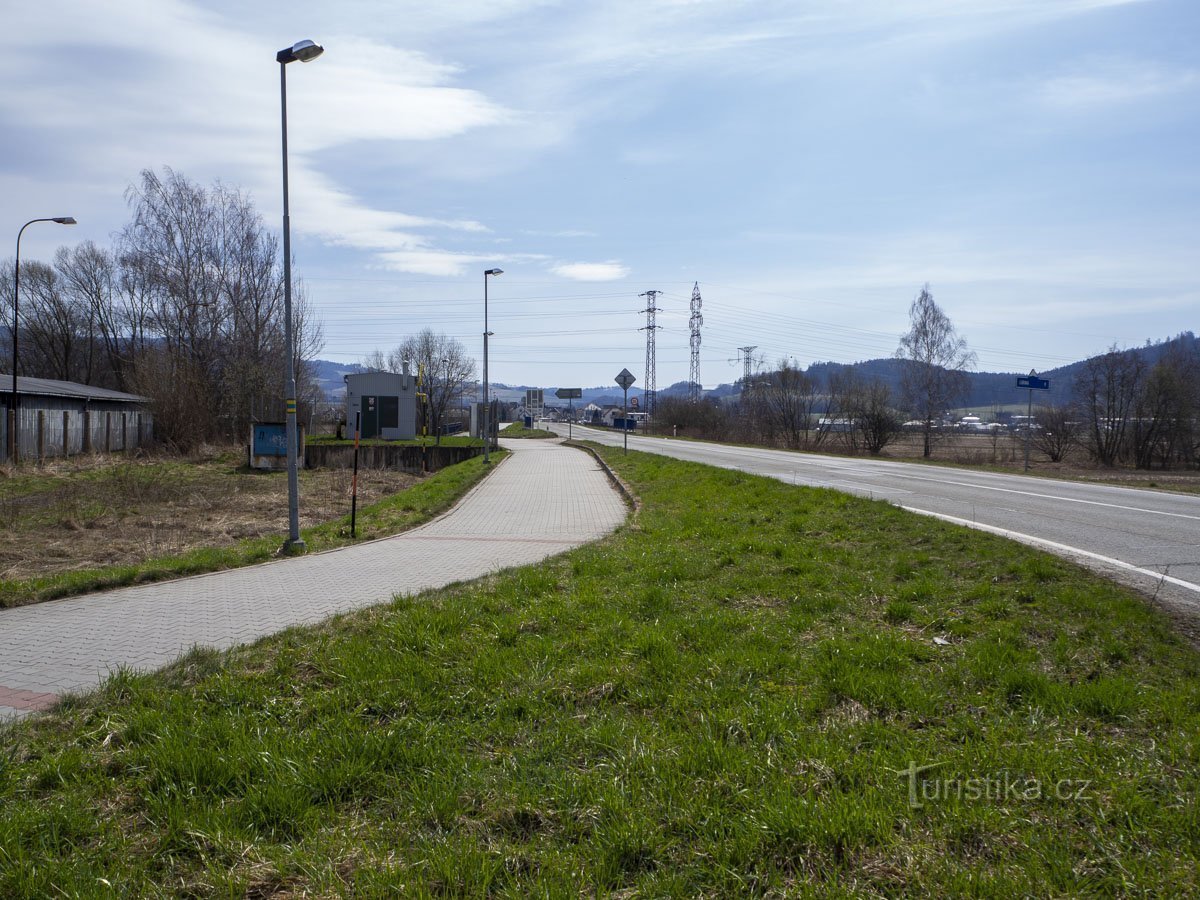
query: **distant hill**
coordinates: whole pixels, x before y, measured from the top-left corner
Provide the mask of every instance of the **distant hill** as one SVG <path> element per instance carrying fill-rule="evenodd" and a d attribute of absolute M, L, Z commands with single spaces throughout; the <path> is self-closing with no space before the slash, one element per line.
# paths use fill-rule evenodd
<path fill-rule="evenodd" d="M 991 372 L 968 372 L 969 392 L 962 405 L 966 408 L 1015 405 L 1027 400 L 1027 392 L 1016 387 L 1016 379 L 1028 372 L 995 373 Z M 894 358 L 880 358 L 851 363 L 815 362 L 805 371 L 822 385 L 827 385 L 831 375 L 846 369 L 853 369 L 868 380 L 878 378 L 899 395 L 901 363 Z M 1074 378 L 1087 360 L 1080 361 L 1038 373 L 1051 381 L 1051 390 L 1034 396 L 1034 402 L 1041 404 L 1061 404 L 1071 400 Z M 368 371 L 359 365 L 318 360 L 314 363 L 321 388 L 331 399 L 344 396 L 343 375 Z M 1173 339 L 1128 350 L 1142 356 L 1148 366 L 1152 366 L 1171 348 L 1178 345 L 1187 352 L 1200 353 L 1200 340 L 1189 331 Z M 601 406 L 622 404 L 623 394 L 619 387 L 612 384 L 582 388 L 583 398 L 575 401 L 576 407 L 594 403 Z M 523 402 L 526 390 L 534 386 L 493 383 L 490 389 L 504 402 Z M 706 398 L 717 399 L 732 397 L 740 393 L 740 386 L 734 382 L 704 391 Z M 687 396 L 689 383 L 682 381 L 658 390 L 658 396 Z M 557 386 L 544 388 L 547 405 L 567 405 L 554 397 Z M 644 389 L 636 384 L 629 391 L 629 398 L 644 396 Z"/>
<path fill-rule="evenodd" d="M 968 372 L 969 390 L 962 407 L 981 407 L 1015 405 L 1028 400 L 1028 391 L 1016 387 L 1016 379 L 1028 372 L 997 373 L 985 372 Z M 830 376 L 846 369 L 853 369 L 867 379 L 879 379 L 889 386 L 896 395 L 901 390 L 901 362 L 893 358 L 882 358 L 849 364 L 822 362 L 812 364 L 805 372 L 822 384 L 827 384 Z M 1075 377 L 1088 360 L 1081 360 L 1070 364 L 1040 372 L 1041 377 L 1049 379 L 1051 386 L 1048 392 L 1035 392 L 1034 403 L 1042 405 L 1058 405 L 1071 401 Z M 1148 366 L 1152 366 L 1172 347 L 1178 345 L 1193 353 L 1200 352 L 1200 341 L 1189 332 L 1170 340 L 1124 351 L 1140 355 Z"/>
<path fill-rule="evenodd" d="M 339 400 L 345 397 L 345 385 L 342 377 L 347 374 L 360 374 L 369 371 L 366 367 L 356 364 L 339 363 L 325 360 L 315 360 L 311 362 L 314 370 L 314 376 L 324 395 L 328 400 Z"/>

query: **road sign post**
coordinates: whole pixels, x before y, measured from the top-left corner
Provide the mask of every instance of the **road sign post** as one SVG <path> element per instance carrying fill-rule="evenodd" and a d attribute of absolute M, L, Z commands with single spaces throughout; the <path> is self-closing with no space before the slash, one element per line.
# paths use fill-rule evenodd
<path fill-rule="evenodd" d="M 568 424 L 569 430 L 568 439 L 572 439 L 573 413 L 574 413 L 573 400 L 578 399 L 582 397 L 582 388 L 560 388 L 556 390 L 556 397 L 560 399 L 569 399 L 569 415 Z"/>
<path fill-rule="evenodd" d="M 624 397 L 622 423 L 623 437 L 623 453 L 627 455 L 628 437 L 628 389 L 637 380 L 627 368 L 623 368 L 621 372 L 616 376 L 615 381 L 624 390 Z"/>
<path fill-rule="evenodd" d="M 1028 399 L 1027 416 L 1025 426 L 1024 471 L 1028 471 L 1030 467 L 1030 443 L 1033 424 L 1032 415 L 1032 395 L 1034 390 L 1050 390 L 1050 380 L 1038 377 L 1036 370 L 1031 370 L 1028 376 L 1019 376 L 1017 380 L 1017 388 L 1028 388 Z"/>

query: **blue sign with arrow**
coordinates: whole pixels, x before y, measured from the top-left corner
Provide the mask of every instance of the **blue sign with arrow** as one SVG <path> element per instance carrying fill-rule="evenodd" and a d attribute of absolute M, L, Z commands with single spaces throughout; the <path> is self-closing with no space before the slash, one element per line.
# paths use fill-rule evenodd
<path fill-rule="evenodd" d="M 1019 376 L 1017 379 L 1017 387 L 1035 390 L 1050 390 L 1050 380 L 1032 375 L 1030 376 Z"/>

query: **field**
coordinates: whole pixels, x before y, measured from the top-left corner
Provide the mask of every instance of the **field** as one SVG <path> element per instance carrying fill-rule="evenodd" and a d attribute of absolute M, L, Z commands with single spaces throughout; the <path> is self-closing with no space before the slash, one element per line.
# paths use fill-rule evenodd
<path fill-rule="evenodd" d="M 225 568 L 271 558 L 287 536 L 288 503 L 286 473 L 252 471 L 245 465 L 244 448 L 210 449 L 186 460 L 167 455 L 134 457 L 88 456 L 53 462 L 41 467 L 4 471 L 0 478 L 0 525 L 6 534 L 0 548 L 0 608 L 101 588 Z M 425 478 L 396 471 L 361 469 L 358 480 L 359 540 L 403 530 L 445 509 L 483 474 L 474 460 Z M 300 519 L 311 549 L 326 549 L 349 541 L 352 472 L 338 469 L 313 469 L 300 471 Z"/>
<path fill-rule="evenodd" d="M 1138 597 L 1067 563 L 1001 539 L 904 513 L 886 504 L 643 454 L 598 450 L 642 501 L 636 517 L 613 537 L 547 562 L 282 634 L 222 655 L 199 650 L 158 676 L 117 675 L 101 691 L 0 732 L 0 895 L 373 896 L 495 895 L 500 896 L 1179 896 L 1200 894 L 1200 658 Z"/>
<path fill-rule="evenodd" d="M 880 458 L 940 465 L 965 466 L 999 471 L 1024 473 L 1024 442 L 1022 436 L 1005 433 L 994 436 L 980 434 L 954 433 L 940 436 L 934 446 L 932 458 L 924 459 L 921 435 L 908 433 L 886 447 Z M 1053 462 L 1033 448 L 1030 455 L 1030 475 L 1189 493 L 1200 493 L 1200 470 L 1142 470 L 1131 468 L 1107 468 L 1094 465 L 1083 448 L 1072 449 L 1062 462 Z M 846 452 L 836 435 L 830 435 L 820 446 L 809 447 L 812 452 L 834 454 Z M 670 437 L 670 429 L 648 433 L 636 432 L 643 436 Z M 682 430 L 677 439 L 690 439 L 691 435 Z M 780 441 L 774 449 L 786 449 Z"/>

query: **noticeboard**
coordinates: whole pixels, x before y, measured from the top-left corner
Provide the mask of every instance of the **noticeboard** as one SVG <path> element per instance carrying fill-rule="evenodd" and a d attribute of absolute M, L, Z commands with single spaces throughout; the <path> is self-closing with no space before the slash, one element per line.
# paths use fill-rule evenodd
<path fill-rule="evenodd" d="M 258 423 L 253 426 L 252 433 L 252 456 L 287 456 L 286 423 Z"/>

